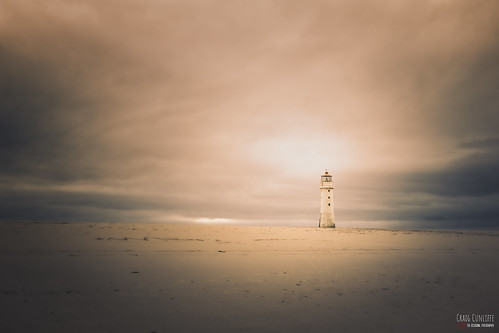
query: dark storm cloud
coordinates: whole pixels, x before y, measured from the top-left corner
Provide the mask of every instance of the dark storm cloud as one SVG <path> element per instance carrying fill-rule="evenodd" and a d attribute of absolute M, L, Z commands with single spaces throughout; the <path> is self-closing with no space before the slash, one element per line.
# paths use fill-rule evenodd
<path fill-rule="evenodd" d="M 156 198 L 146 197 L 141 198 L 124 194 L 107 194 L 87 192 L 79 193 L 73 193 L 69 191 L 33 190 L 14 190 L 2 193 L 0 207 L 0 220 L 29 220 L 42 221 L 75 220 L 93 222 L 129 222 L 133 221 L 140 222 L 141 218 L 147 218 L 136 211 L 171 208 L 164 202 L 157 202 Z"/>
<path fill-rule="evenodd" d="M 375 216 L 384 221 L 402 221 L 423 223 L 426 227 L 441 228 L 469 227 L 486 228 L 496 227 L 499 220 L 499 174 L 499 152 L 498 139 L 493 137 L 472 141 L 462 142 L 457 149 L 462 156 L 439 168 L 435 167 L 419 172 L 404 172 L 395 174 L 383 173 L 370 176 L 376 178 L 375 182 L 365 181 L 365 189 L 372 188 L 364 198 L 358 198 L 371 203 L 378 202 L 377 206 L 373 208 L 358 206 L 358 210 L 339 210 L 338 214 L 344 214 L 345 218 L 355 220 L 359 218 L 369 220 L 369 216 Z"/>
<path fill-rule="evenodd" d="M 465 148 L 469 148 L 482 149 L 491 150 L 498 149 L 499 145 L 499 138 L 492 137 L 494 138 L 489 138 L 471 141 L 461 143 L 460 147 Z"/>
<path fill-rule="evenodd" d="M 401 185 L 399 189 L 403 189 L 408 193 L 420 193 L 433 196 L 427 199 L 428 205 L 412 212 L 407 212 L 407 219 L 414 219 L 422 216 L 426 219 L 436 222 L 458 220 L 466 220 L 479 225 L 484 220 L 490 225 L 499 223 L 499 211 L 496 206 L 499 199 L 499 142 L 496 131 L 499 126 L 499 99 L 496 92 L 499 88 L 499 43 L 493 43 L 487 47 L 466 67 L 461 68 L 458 78 L 446 87 L 446 91 L 441 100 L 435 103 L 433 111 L 438 130 L 441 136 L 451 138 L 455 141 L 449 161 L 443 165 L 429 168 L 402 176 L 406 185 Z M 499 32 L 496 27 L 496 37 Z"/>
<path fill-rule="evenodd" d="M 75 92 L 71 91 L 71 87 L 61 82 L 53 82 L 53 76 L 58 70 L 36 59 L 27 59 L 21 54 L 14 54 L 5 49 L 1 49 L 0 64 L 2 117 L 0 118 L 2 158 L 0 167 L 3 175 L 47 179 L 52 181 L 73 179 L 83 175 L 80 171 L 72 169 L 69 161 L 72 150 L 70 128 L 65 127 L 62 117 L 67 113 L 77 114 L 81 101 L 75 101 L 70 99 Z"/>
<path fill-rule="evenodd" d="M 472 153 L 468 156 L 455 161 L 449 166 L 444 169 L 435 171 L 431 171 L 412 176 L 409 178 L 415 189 L 421 191 L 441 196 L 468 196 L 483 197 L 499 193 L 499 175 L 497 171 L 499 170 L 499 147 L 496 146 L 491 149 L 487 149 L 483 152 L 479 153 Z"/>

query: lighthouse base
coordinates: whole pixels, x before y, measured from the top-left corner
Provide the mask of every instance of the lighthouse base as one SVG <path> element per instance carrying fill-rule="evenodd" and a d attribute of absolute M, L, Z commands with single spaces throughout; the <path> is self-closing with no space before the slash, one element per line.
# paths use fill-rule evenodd
<path fill-rule="evenodd" d="M 321 213 L 319 221 L 319 227 L 322 228 L 335 228 L 334 216 L 330 213 Z"/>

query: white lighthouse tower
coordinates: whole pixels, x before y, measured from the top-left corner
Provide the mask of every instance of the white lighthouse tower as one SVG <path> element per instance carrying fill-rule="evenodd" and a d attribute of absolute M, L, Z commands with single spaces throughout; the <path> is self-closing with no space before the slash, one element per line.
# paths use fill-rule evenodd
<path fill-rule="evenodd" d="M 332 179 L 332 175 L 329 174 L 327 170 L 321 177 L 320 187 L 321 193 L 321 205 L 320 212 L 319 227 L 324 228 L 335 228 L 334 216 L 333 195 L 334 184 Z"/>

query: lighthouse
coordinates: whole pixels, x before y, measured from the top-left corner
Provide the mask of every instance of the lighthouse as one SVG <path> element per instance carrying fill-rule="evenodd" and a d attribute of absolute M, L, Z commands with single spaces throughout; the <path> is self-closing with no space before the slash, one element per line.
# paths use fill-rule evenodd
<path fill-rule="evenodd" d="M 320 187 L 321 193 L 321 205 L 320 212 L 319 227 L 324 228 L 335 228 L 334 216 L 333 195 L 334 184 L 332 179 L 332 175 L 329 174 L 327 170 L 321 177 Z"/>

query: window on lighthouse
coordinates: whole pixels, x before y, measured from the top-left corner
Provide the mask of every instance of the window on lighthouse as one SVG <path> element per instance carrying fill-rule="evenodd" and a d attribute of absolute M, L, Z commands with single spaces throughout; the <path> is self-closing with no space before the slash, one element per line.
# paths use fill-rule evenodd
<path fill-rule="evenodd" d="M 328 206 L 330 206 L 330 203 L 328 203 Z"/>

